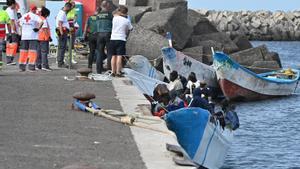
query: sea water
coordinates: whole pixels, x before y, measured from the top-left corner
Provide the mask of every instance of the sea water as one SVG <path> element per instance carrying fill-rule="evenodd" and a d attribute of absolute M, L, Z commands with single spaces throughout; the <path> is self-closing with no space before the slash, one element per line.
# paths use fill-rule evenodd
<path fill-rule="evenodd" d="M 254 102 L 241 103 L 237 103 L 237 110 L 240 120 L 240 128 L 236 131 L 235 139 L 228 154 L 223 168 L 226 169 L 275 169 L 300 169 L 300 94 L 295 94 L 293 96 Z M 270 51 L 279 52 L 283 67 L 300 68 L 300 42 L 260 42 L 256 41 L 252 44 L 255 46 L 266 44 Z M 295 92 L 300 93 L 300 88 Z"/>

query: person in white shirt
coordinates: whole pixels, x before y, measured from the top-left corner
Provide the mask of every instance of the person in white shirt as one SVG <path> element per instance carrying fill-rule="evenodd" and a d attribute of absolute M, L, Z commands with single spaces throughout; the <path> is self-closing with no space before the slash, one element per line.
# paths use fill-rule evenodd
<path fill-rule="evenodd" d="M 16 57 L 17 53 L 18 46 L 19 40 L 19 35 L 18 20 L 16 8 L 16 1 L 14 0 L 7 0 L 7 4 L 8 8 L 7 7 L 6 11 L 9 16 L 10 20 L 10 25 L 11 31 L 9 32 L 7 32 L 7 40 L 6 49 L 7 65 L 16 65 L 16 62 L 14 62 L 14 58 Z"/>
<path fill-rule="evenodd" d="M 67 46 L 68 34 L 70 30 L 70 26 L 68 20 L 67 21 L 67 16 L 66 14 L 71 10 L 72 4 L 68 2 L 64 5 L 63 9 L 61 9 L 56 17 L 56 32 L 58 36 L 58 46 L 57 59 L 58 67 L 63 68 L 61 67 L 66 67 L 65 63 L 64 62 L 64 57 L 66 50 Z"/>
<path fill-rule="evenodd" d="M 185 97 L 188 99 L 193 97 L 193 93 L 194 89 L 198 88 L 199 86 L 200 88 L 200 81 L 197 80 L 196 76 L 197 75 L 193 72 L 192 71 L 188 77 L 188 82 L 186 86 L 186 89 L 184 93 Z"/>
<path fill-rule="evenodd" d="M 129 33 L 129 31 L 133 29 L 133 25 L 132 27 L 130 20 L 127 18 L 128 8 L 126 7 L 121 5 L 119 7 L 114 15 L 113 21 L 112 32 L 109 47 L 109 51 L 112 56 L 111 63 L 112 72 L 112 76 L 123 77 L 122 72 L 121 74 L 123 56 L 126 55 L 126 39 Z"/>
<path fill-rule="evenodd" d="M 20 20 L 21 32 L 21 45 L 20 50 L 19 65 L 20 71 L 24 71 L 26 70 L 27 60 L 28 62 L 28 70 L 32 72 L 35 71 L 35 66 L 37 57 L 38 39 L 38 32 L 41 26 L 42 26 L 42 22 L 41 18 L 37 15 L 36 14 L 37 7 L 35 5 L 31 5 L 30 7 L 30 11 L 22 16 Z"/>

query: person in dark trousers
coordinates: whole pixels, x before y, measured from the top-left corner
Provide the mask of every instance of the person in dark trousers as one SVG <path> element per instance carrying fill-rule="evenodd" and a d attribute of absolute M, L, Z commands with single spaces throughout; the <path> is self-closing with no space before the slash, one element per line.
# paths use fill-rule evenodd
<path fill-rule="evenodd" d="M 92 70 L 92 66 L 95 59 L 95 57 L 97 46 L 97 42 L 98 32 L 97 27 L 98 21 L 99 19 L 98 14 L 101 9 L 100 7 L 97 12 L 93 15 L 88 18 L 85 28 L 84 36 L 87 41 L 88 39 L 90 52 L 89 54 L 88 63 L 88 68 L 91 68 Z"/>
<path fill-rule="evenodd" d="M 7 35 L 6 44 L 6 55 L 7 65 L 16 65 L 16 62 L 14 62 L 15 57 L 17 56 L 17 52 L 19 43 L 19 27 L 18 22 L 17 9 L 16 8 L 17 4 L 15 0 L 7 0 L 7 4 L 8 8 L 7 7 L 6 11 L 9 16 L 10 20 L 10 26 L 11 30 L 9 34 Z"/>
<path fill-rule="evenodd" d="M 108 69 L 111 69 L 111 66 L 109 66 L 111 61 L 111 55 L 108 49 L 107 51 L 107 55 L 105 53 L 105 48 L 108 48 L 110 41 L 112 29 L 112 24 L 113 16 L 111 12 L 110 11 L 109 3 L 105 0 L 103 0 L 101 6 L 101 10 L 98 15 L 98 26 L 97 24 L 98 30 L 97 44 L 98 46 L 98 55 L 96 63 L 97 67 L 97 73 L 100 74 L 102 73 L 103 69 L 103 60 L 107 57 Z"/>
<path fill-rule="evenodd" d="M 67 46 L 68 35 L 70 27 L 68 22 L 66 14 L 71 9 L 72 5 L 71 3 L 67 2 L 63 8 L 64 9 L 61 9 L 56 17 L 56 30 L 58 37 L 58 48 L 57 57 L 58 67 L 61 68 L 66 67 L 65 63 L 64 62 L 64 57 Z"/>
<path fill-rule="evenodd" d="M 52 71 L 52 70 L 49 66 L 48 60 L 49 48 L 49 42 L 53 41 L 52 40 L 50 30 L 50 26 L 48 22 L 47 18 L 50 14 L 50 10 L 44 7 L 41 8 L 41 13 L 42 25 L 41 29 L 39 31 L 39 38 L 38 36 L 39 43 L 38 56 L 36 65 L 38 69 L 41 69 L 45 71 Z"/>

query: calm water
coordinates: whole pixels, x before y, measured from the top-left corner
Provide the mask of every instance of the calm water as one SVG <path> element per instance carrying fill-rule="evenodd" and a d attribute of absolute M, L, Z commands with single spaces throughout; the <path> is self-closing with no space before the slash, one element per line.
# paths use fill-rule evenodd
<path fill-rule="evenodd" d="M 257 102 L 243 103 L 237 104 L 237 109 L 239 114 L 241 126 L 236 133 L 235 140 L 228 154 L 224 167 L 224 169 L 263 169 L 267 168 L 274 169 L 300 169 L 300 96 L 295 95 L 295 96 L 288 97 Z M 284 67 L 289 67 L 300 68 L 300 42 L 253 42 L 254 46 L 262 44 L 266 44 L 271 51 L 279 52 Z M 300 93 L 300 89 L 296 92 Z"/>

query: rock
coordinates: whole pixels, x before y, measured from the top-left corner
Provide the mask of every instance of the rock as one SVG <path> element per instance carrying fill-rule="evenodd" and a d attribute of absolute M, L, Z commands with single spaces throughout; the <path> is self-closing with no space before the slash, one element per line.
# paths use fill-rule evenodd
<path fill-rule="evenodd" d="M 201 15 L 206 16 L 210 15 L 209 14 L 209 10 L 205 9 L 200 9 L 196 11 Z"/>
<path fill-rule="evenodd" d="M 163 9 L 172 8 L 180 7 L 185 8 L 186 12 L 187 10 L 187 1 L 185 0 L 150 0 L 148 1 L 148 5 L 149 5 L 153 7 L 153 10 L 159 10 Z"/>
<path fill-rule="evenodd" d="M 218 32 L 217 33 L 213 33 L 200 35 L 194 36 L 192 38 L 192 46 L 190 47 L 199 46 L 203 46 L 198 43 L 201 42 L 211 40 L 220 44 L 222 44 L 223 51 L 226 53 L 232 53 L 238 51 L 239 49 L 236 45 L 230 38 L 229 36 L 224 33 Z M 212 47 L 219 47 L 219 45 L 217 45 L 219 44 L 211 46 Z M 217 49 L 220 50 L 219 48 Z"/>
<path fill-rule="evenodd" d="M 182 51 L 184 54 L 189 56 L 197 60 L 198 61 L 203 62 L 204 47 L 202 46 L 195 46 L 197 47 L 187 48 Z"/>
<path fill-rule="evenodd" d="M 141 55 L 146 56 L 149 60 L 155 59 L 161 55 L 161 48 L 169 45 L 166 39 L 162 36 L 152 31 L 148 30 L 145 29 L 137 25 L 136 25 L 133 30 L 130 34 L 128 38 L 126 46 L 128 56 L 129 55 Z"/>
<path fill-rule="evenodd" d="M 139 25 L 145 29 L 153 31 L 161 35 L 165 35 L 166 32 L 170 32 L 172 33 L 174 42 L 175 42 L 174 47 L 179 50 L 183 49 L 188 41 L 193 31 L 191 27 L 187 25 L 186 19 L 182 18 L 183 13 L 180 13 L 183 11 L 179 8 L 171 8 L 167 9 L 161 10 L 146 13 L 142 18 L 139 23 Z"/>
<path fill-rule="evenodd" d="M 280 68 L 282 68 L 281 60 L 280 59 L 279 54 L 276 52 L 267 52 L 269 53 L 265 54 L 264 59 L 266 61 L 276 61 Z"/>
<path fill-rule="evenodd" d="M 218 30 L 212 25 L 208 19 L 202 16 L 197 12 L 193 10 L 189 9 L 188 12 L 188 25 L 193 28 L 193 35 L 199 35 L 213 33 L 218 32 Z"/>
<path fill-rule="evenodd" d="M 76 99 L 83 101 L 88 101 L 96 98 L 95 94 L 87 92 L 77 92 L 73 94 L 73 98 Z"/>
<path fill-rule="evenodd" d="M 130 7 L 131 5 L 131 7 L 134 6 L 147 6 L 148 4 L 148 0 L 126 0 L 126 5 Z M 113 3 L 117 5 L 119 4 L 119 0 L 113 0 Z"/>
<path fill-rule="evenodd" d="M 132 19 L 132 23 L 138 23 L 142 17 L 146 12 L 150 12 L 152 11 L 152 7 L 148 6 L 144 7 L 129 7 L 128 14 L 130 15 Z"/>
<path fill-rule="evenodd" d="M 274 69 L 280 69 L 280 68 L 279 64 L 275 61 L 256 61 L 250 66 L 255 67 L 261 68 Z"/>
<path fill-rule="evenodd" d="M 263 45 L 258 47 L 249 49 L 234 53 L 230 55 L 232 59 L 236 61 L 242 65 L 250 66 L 256 61 L 264 61 L 264 54 L 266 53 L 267 49 L 265 45 Z"/>
<path fill-rule="evenodd" d="M 239 49 L 240 50 L 244 50 L 249 49 L 253 47 L 252 45 L 246 36 L 242 35 L 240 35 L 236 37 L 233 41 L 237 46 Z"/>

